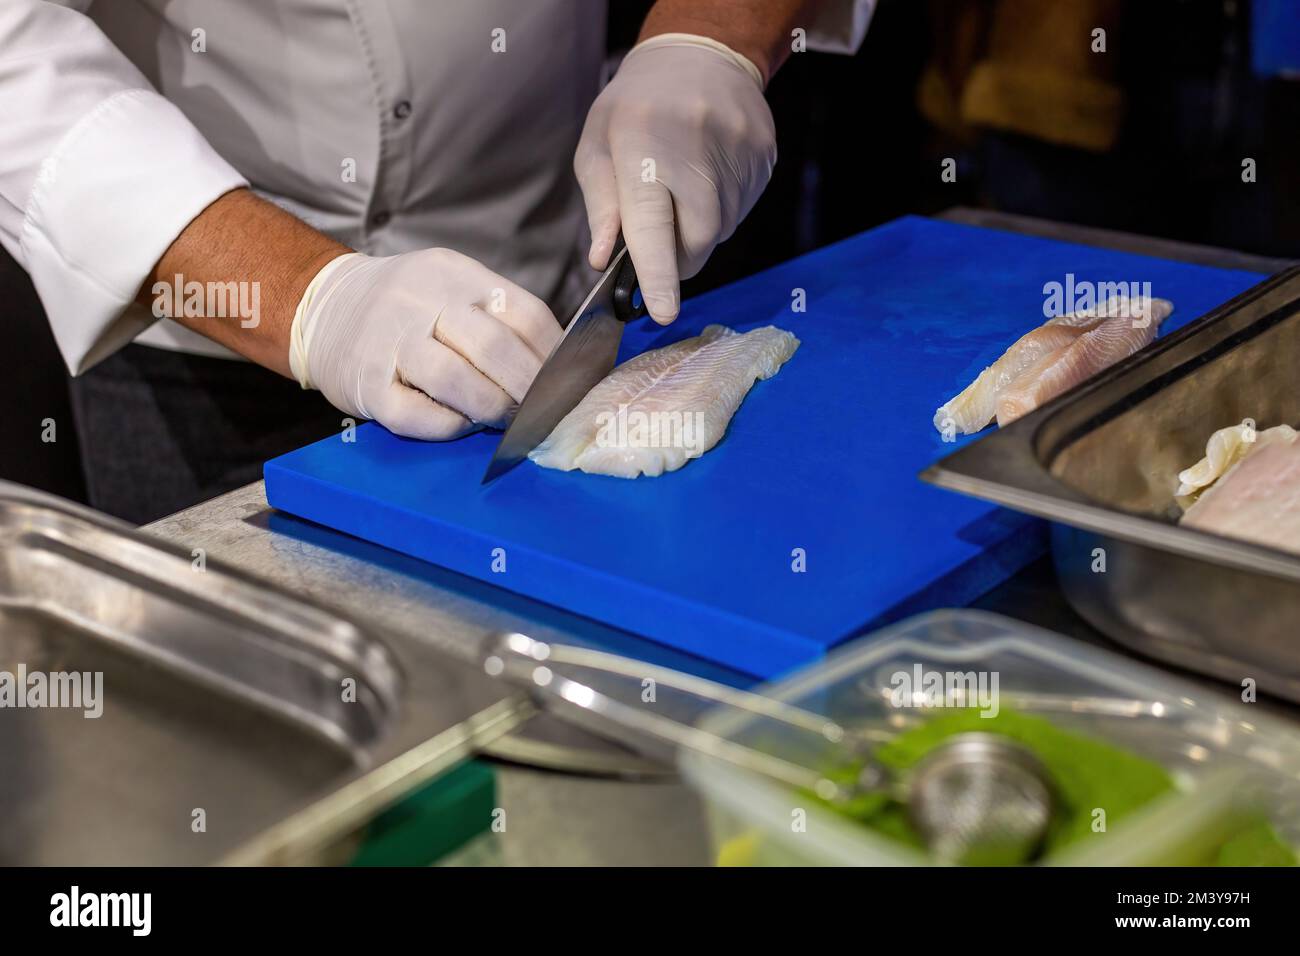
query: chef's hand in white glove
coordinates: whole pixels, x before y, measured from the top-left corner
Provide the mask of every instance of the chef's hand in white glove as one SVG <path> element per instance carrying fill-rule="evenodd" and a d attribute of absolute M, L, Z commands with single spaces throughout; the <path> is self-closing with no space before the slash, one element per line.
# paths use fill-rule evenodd
<path fill-rule="evenodd" d="M 679 279 L 696 275 L 716 245 L 730 236 L 765 188 L 776 159 L 774 120 L 763 94 L 763 78 L 757 65 L 719 42 L 690 34 L 661 34 L 634 46 L 589 112 L 573 164 L 584 196 L 593 239 L 589 257 L 592 268 L 604 268 L 621 227 L 637 273 L 643 298 L 652 317 L 661 324 L 671 323 L 679 311 Z"/>
<path fill-rule="evenodd" d="M 310 283 L 296 311 L 290 333 L 290 368 L 303 387 L 319 389 L 332 404 L 348 414 L 377 421 L 399 435 L 428 440 L 457 438 L 481 425 L 505 426 L 562 331 L 544 302 L 470 258 L 447 249 L 427 249 L 382 259 L 353 252 L 330 261 Z"/>

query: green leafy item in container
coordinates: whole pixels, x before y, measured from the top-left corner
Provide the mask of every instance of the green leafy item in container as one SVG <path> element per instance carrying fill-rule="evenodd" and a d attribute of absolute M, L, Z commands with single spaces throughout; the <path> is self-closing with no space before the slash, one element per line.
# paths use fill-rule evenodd
<path fill-rule="evenodd" d="M 976 709 L 958 709 L 935 716 L 920 727 L 905 732 L 875 750 L 875 760 L 891 770 L 906 771 L 949 736 L 970 732 L 998 733 L 1019 742 L 1035 754 L 1050 774 L 1056 803 L 1051 825 L 1045 837 L 1044 857 L 1084 837 L 1094 835 L 1094 810 L 1105 810 L 1107 830 L 1129 814 L 1174 789 L 1173 780 L 1161 765 L 1102 741 L 1064 730 L 1043 719 L 1005 710 L 986 718 Z M 1295 856 L 1264 821 L 1258 821 L 1222 846 L 1215 862 L 1237 865 L 1295 865 Z M 865 794 L 835 809 L 893 838 L 920 849 L 925 849 L 901 805 L 885 794 Z M 860 763 L 827 774 L 838 782 L 848 783 L 856 778 Z"/>

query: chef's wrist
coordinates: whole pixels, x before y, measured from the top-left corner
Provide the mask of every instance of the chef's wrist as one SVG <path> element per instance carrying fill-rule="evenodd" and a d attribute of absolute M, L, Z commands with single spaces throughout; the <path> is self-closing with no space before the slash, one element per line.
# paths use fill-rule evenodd
<path fill-rule="evenodd" d="M 225 193 L 194 218 L 169 246 L 140 290 L 138 300 L 155 311 L 271 370 L 290 377 L 289 338 L 292 317 L 309 283 L 329 261 L 352 250 L 244 188 Z M 256 304 L 256 315 L 235 315 L 228 307 L 214 315 L 189 313 L 184 297 L 161 309 L 154 293 L 155 286 L 174 288 L 179 281 L 182 290 L 195 282 L 206 288 L 224 287 L 246 288 L 245 301 Z"/>
<path fill-rule="evenodd" d="M 277 349 L 283 356 L 283 366 L 274 369 L 297 380 L 304 389 L 314 387 L 308 376 L 305 363 L 305 342 L 301 322 L 308 308 L 318 296 L 330 274 L 346 261 L 363 255 L 322 235 L 323 242 L 312 242 L 309 247 L 301 250 L 291 279 L 284 284 L 281 326 L 284 330 L 283 342 L 277 341 Z M 295 356 L 295 347 L 300 351 Z"/>
<path fill-rule="evenodd" d="M 291 377 L 297 380 L 302 388 L 309 389 L 317 387 L 312 380 L 310 372 L 309 351 L 319 312 L 329 295 L 329 290 L 341 272 L 347 271 L 356 263 L 369 258 L 361 253 L 352 252 L 326 256 L 316 271 L 307 281 L 291 319 L 287 349 L 287 359 Z"/>
<path fill-rule="evenodd" d="M 754 65 L 761 75 L 760 86 L 765 86 L 791 52 L 791 30 L 804 20 L 817 5 L 818 0 L 683 0 L 658 0 L 647 16 L 638 39 L 640 43 L 660 35 L 672 33 L 694 34 L 719 42 Z"/>
<path fill-rule="evenodd" d="M 629 53 L 627 59 L 662 46 L 689 46 L 708 50 L 733 64 L 748 75 L 755 83 L 760 91 L 764 89 L 766 81 L 763 71 L 750 59 L 717 40 L 703 35 L 674 32 L 656 35 L 640 41 Z"/>

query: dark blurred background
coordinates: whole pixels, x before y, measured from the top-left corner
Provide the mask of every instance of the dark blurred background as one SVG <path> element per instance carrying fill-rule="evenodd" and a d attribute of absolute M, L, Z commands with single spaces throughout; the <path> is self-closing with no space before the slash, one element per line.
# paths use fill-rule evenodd
<path fill-rule="evenodd" d="M 881 0 L 862 50 L 853 58 L 813 54 L 793 55 L 770 85 L 769 96 L 777 121 L 780 155 L 772 184 L 754 211 L 693 284 L 698 292 L 907 213 L 930 214 L 961 204 L 1291 258 L 1300 257 L 1300 0 Z M 1096 24 L 1107 30 L 1107 54 L 1091 54 L 1088 37 Z M 939 165 L 946 156 L 957 161 L 957 182 L 941 182 Z M 1256 159 L 1256 183 L 1242 182 L 1242 160 Z M 1278 49 L 1289 55 L 1289 74 L 1276 71 Z"/>
<path fill-rule="evenodd" d="M 771 185 L 749 218 L 684 291 L 694 294 L 907 213 L 930 214 L 962 204 L 1269 255 L 1300 259 L 1300 0 L 881 0 L 864 46 L 855 58 L 796 53 L 772 82 L 768 95 L 777 121 L 780 157 Z M 0 264 L 0 305 L 9 342 L 0 354 L 0 476 L 81 500 L 83 488 L 63 369 L 27 278 L 7 257 Z M 612 0 L 610 50 L 631 45 L 650 0 Z M 48 416 L 59 422 L 58 442 L 42 443 L 40 421 Z M 939 174 L 945 157 L 956 160 L 956 182 L 944 182 Z M 1105 29 L 1106 53 L 1091 52 L 1094 28 Z M 1242 182 L 1242 162 L 1255 161 L 1255 182 Z"/>

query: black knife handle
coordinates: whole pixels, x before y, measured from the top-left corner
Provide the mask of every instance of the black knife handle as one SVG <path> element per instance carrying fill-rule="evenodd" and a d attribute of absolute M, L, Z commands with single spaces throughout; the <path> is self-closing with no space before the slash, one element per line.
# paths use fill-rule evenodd
<path fill-rule="evenodd" d="M 648 311 L 643 300 L 639 305 L 635 304 L 635 294 L 638 289 L 638 279 L 629 253 L 623 257 L 615 282 L 612 294 L 613 312 L 617 319 L 626 323 L 647 315 Z M 616 251 L 621 242 L 620 236 L 620 243 L 615 245 Z"/>

